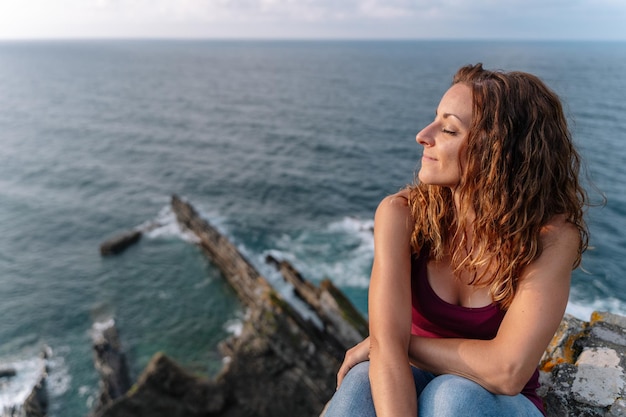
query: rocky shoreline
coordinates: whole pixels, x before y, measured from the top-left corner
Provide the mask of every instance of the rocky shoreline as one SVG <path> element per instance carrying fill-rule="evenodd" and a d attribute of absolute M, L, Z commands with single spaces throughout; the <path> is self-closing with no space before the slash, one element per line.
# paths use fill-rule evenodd
<path fill-rule="evenodd" d="M 189 374 L 161 352 L 155 355 L 135 385 L 127 392 L 114 399 L 111 395 L 112 381 L 125 380 L 125 376 L 112 378 L 110 372 L 105 372 L 101 389 L 106 399 L 93 412 L 96 417 L 133 416 L 295 416 L 318 415 L 334 391 L 336 372 L 346 350 L 367 335 L 367 323 L 345 296 L 327 279 L 318 288 L 304 279 L 289 263 L 270 257 L 266 258 L 294 288 L 294 292 L 306 306 L 308 313 L 304 315 L 282 297 L 225 236 L 201 218 L 190 204 L 174 196 L 172 200 L 172 208 L 181 227 L 195 234 L 197 243 L 213 264 L 217 266 L 247 309 L 241 333 L 222 342 L 219 348 L 225 360 L 223 369 L 213 380 Z M 102 338 L 103 344 L 94 343 L 96 352 L 117 352 L 108 356 L 98 355 L 97 369 L 113 370 L 125 368 L 115 331 L 106 332 L 111 338 Z M 111 363 L 100 363 L 102 359 Z"/>
<path fill-rule="evenodd" d="M 125 356 L 114 321 L 94 324 L 93 341 L 95 367 L 100 376 L 100 393 L 90 417 L 166 416 L 170 417 L 221 416 L 225 417 L 264 416 L 318 416 L 334 392 L 336 372 L 347 349 L 367 335 L 367 322 L 340 290 L 328 279 L 316 286 L 306 280 L 286 261 L 268 257 L 267 262 L 275 266 L 307 309 L 306 314 L 285 300 L 235 247 L 230 241 L 200 216 L 188 202 L 173 195 L 171 204 L 179 225 L 197 237 L 195 241 L 234 289 L 247 311 L 241 332 L 222 342 L 219 347 L 224 360 L 223 370 L 213 379 L 191 374 L 162 353 L 156 353 L 136 382 L 130 380 Z M 540 363 L 542 387 L 540 391 L 549 417 L 611 417 L 626 416 L 626 317 L 596 311 L 587 322 L 566 315 Z M 41 387 L 45 387 L 45 377 L 22 408 L 2 412 L 0 417 L 45 416 L 46 402 Z M 142 231 L 135 230 L 103 243 L 101 250 L 103 256 L 119 253 L 140 239 Z"/>

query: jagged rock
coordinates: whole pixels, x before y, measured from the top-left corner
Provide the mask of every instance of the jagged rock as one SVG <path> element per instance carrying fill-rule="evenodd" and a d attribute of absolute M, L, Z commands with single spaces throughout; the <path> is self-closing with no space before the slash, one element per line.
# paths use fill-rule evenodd
<path fill-rule="evenodd" d="M 94 408 L 94 414 L 125 394 L 131 386 L 131 381 L 125 355 L 121 346 L 118 332 L 113 319 L 110 319 L 104 322 L 97 322 L 93 325 L 91 334 L 93 346 L 94 360 L 94 365 L 100 376 L 100 392 Z"/>
<path fill-rule="evenodd" d="M 293 285 L 296 293 L 318 316 L 321 326 L 306 318 L 280 296 L 245 258 L 229 240 L 199 216 L 191 205 L 173 195 L 172 208 L 180 224 L 198 236 L 199 244 L 213 263 L 220 268 L 225 278 L 235 290 L 249 310 L 241 335 L 232 338 L 222 344 L 221 349 L 231 360 L 220 375 L 226 382 L 232 395 L 231 400 L 243 409 L 253 410 L 256 416 L 316 416 L 334 391 L 337 371 L 346 349 L 359 342 L 367 334 L 367 324 L 360 314 L 344 296 L 329 283 L 318 289 L 302 278 L 288 262 L 272 260 L 286 280 Z"/>
<path fill-rule="evenodd" d="M 43 376 L 42 379 L 36 384 L 31 393 L 26 400 L 23 407 L 23 417 L 43 417 L 47 416 L 48 402 L 49 401 L 45 385 L 46 380 Z"/>
<path fill-rule="evenodd" d="M 328 349 L 319 332 L 311 332 L 302 328 L 300 320 L 294 319 L 296 312 L 273 291 L 265 294 L 261 307 L 249 309 L 249 315 L 239 336 L 231 338 L 221 344 L 220 349 L 227 359 L 227 363 L 218 378 L 224 381 L 228 388 L 229 400 L 240 415 L 273 416 L 312 416 L 318 413 L 332 394 L 330 381 L 334 381 L 338 359 Z"/>
<path fill-rule="evenodd" d="M 275 265 L 285 280 L 293 285 L 295 292 L 306 304 L 312 308 L 324 324 L 328 338 L 340 349 L 339 357 L 344 355 L 346 346 L 350 347 L 362 340 L 368 333 L 368 323 L 347 298 L 329 279 L 324 279 L 321 283 L 319 288 L 306 280 L 301 275 L 290 263 L 284 260 L 280 261 L 269 255 L 266 258 L 266 262 Z"/>
<path fill-rule="evenodd" d="M 225 401 L 226 393 L 222 383 L 191 375 L 162 353 L 157 353 L 153 357 L 140 377 L 138 381 L 126 395 L 96 413 L 94 417 L 136 417 L 140 416 L 153 417 L 200 417 L 222 415 L 228 414 L 216 414 L 228 406 Z"/>
<path fill-rule="evenodd" d="M 16 376 L 16 371 L 14 368 L 8 367 L 6 368 L 0 368 L 0 378 L 6 378 Z"/>
<path fill-rule="evenodd" d="M 118 235 L 107 240 L 101 244 L 100 248 L 100 252 L 102 256 L 114 255 L 118 254 L 122 252 L 130 246 L 138 242 L 142 235 L 142 230 L 133 230 L 128 232 Z"/>
<path fill-rule="evenodd" d="M 591 417 L 600 416 L 605 417 L 626 416 L 626 405 L 623 399 L 626 388 L 626 317 L 608 313 L 594 312 L 588 323 L 568 315 L 564 319 L 541 361 L 541 379 L 542 387 L 540 393 L 544 399 L 548 417 Z"/>

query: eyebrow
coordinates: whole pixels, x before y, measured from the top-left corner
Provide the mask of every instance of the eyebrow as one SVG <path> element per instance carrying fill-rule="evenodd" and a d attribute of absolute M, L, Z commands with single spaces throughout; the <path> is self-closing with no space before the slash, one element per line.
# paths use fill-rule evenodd
<path fill-rule="evenodd" d="M 453 113 L 443 113 L 441 117 L 445 119 L 451 116 L 454 117 L 464 124 L 468 124 L 466 122 L 462 120 L 459 116 Z"/>

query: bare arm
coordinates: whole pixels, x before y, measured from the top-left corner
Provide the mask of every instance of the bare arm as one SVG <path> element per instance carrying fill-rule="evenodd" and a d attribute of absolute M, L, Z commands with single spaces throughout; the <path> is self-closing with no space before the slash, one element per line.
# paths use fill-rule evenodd
<path fill-rule="evenodd" d="M 557 328 L 564 314 L 569 294 L 571 271 L 574 260 L 577 254 L 579 238 L 574 226 L 561 219 L 547 225 L 542 233 L 544 249 L 540 257 L 524 270 L 521 282 L 515 297 L 502 322 L 496 337 L 491 340 L 445 339 L 429 339 L 412 336 L 409 349 L 412 363 L 419 368 L 439 374 L 443 373 L 460 375 L 478 383 L 490 391 L 497 394 L 514 395 L 520 392 L 535 370 L 542 354 Z"/>
<path fill-rule="evenodd" d="M 408 352 L 411 328 L 411 312 L 410 249 L 409 240 L 411 231 L 409 210 L 406 198 L 402 193 L 383 199 L 376 212 L 374 231 L 375 250 L 368 299 L 368 304 L 370 327 L 370 379 L 376 412 L 379 417 L 392 416 L 415 416 L 417 412 L 417 405 L 415 389 L 409 364 Z"/>

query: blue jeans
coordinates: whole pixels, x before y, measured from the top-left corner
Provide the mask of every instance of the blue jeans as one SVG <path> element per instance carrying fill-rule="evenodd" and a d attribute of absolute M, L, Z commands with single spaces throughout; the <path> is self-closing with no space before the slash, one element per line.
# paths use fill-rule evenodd
<path fill-rule="evenodd" d="M 418 413 L 419 417 L 533 417 L 542 417 L 540 410 L 529 400 L 521 394 L 515 396 L 497 395 L 491 393 L 476 383 L 465 378 L 453 375 L 446 375 L 436 376 L 430 373 L 412 367 L 418 400 Z M 363 362 L 353 367 L 347 374 L 338 390 L 330 401 L 324 417 L 376 417 L 369 381 L 369 362 Z"/>

